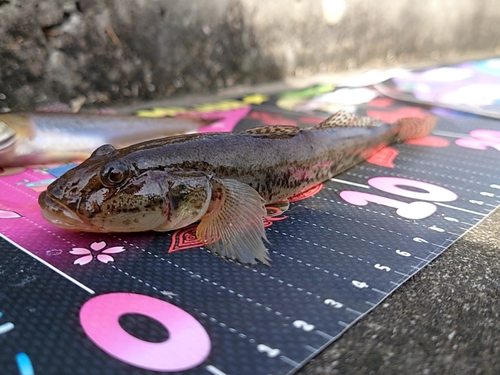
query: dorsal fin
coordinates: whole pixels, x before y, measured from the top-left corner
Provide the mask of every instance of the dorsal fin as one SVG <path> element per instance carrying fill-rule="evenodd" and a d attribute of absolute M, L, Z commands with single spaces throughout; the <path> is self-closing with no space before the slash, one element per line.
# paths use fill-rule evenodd
<path fill-rule="evenodd" d="M 243 133 L 251 134 L 256 136 L 260 136 L 268 138 L 281 138 L 292 137 L 297 134 L 301 129 L 297 127 L 292 125 L 272 125 L 270 126 L 262 126 L 249 129 L 242 132 Z"/>
<path fill-rule="evenodd" d="M 327 118 L 315 127 L 319 129 L 323 128 L 342 127 L 368 127 L 373 125 L 377 121 L 369 117 L 362 117 L 358 116 L 346 111 L 340 110 L 335 113 Z"/>

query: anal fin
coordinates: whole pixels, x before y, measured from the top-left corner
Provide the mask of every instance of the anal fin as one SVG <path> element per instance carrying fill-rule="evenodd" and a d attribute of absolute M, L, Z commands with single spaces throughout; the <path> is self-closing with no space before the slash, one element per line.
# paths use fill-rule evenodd
<path fill-rule="evenodd" d="M 263 240 L 267 240 L 262 219 L 266 214 L 263 200 L 255 189 L 246 184 L 230 179 L 221 180 L 214 178 L 212 189 L 215 199 L 207 214 L 201 220 L 197 228 L 196 236 L 209 250 L 223 257 L 236 260 L 244 264 L 255 264 L 257 260 L 269 266 L 269 259 L 268 252 L 264 245 Z"/>

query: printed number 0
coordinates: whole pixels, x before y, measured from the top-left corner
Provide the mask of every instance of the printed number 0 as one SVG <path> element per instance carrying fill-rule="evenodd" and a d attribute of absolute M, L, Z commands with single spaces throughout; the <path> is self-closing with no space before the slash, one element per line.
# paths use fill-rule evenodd
<path fill-rule="evenodd" d="M 376 177 L 368 180 L 368 184 L 380 190 L 393 194 L 409 198 L 428 201 L 432 201 L 445 202 L 457 200 L 457 195 L 449 190 L 432 184 L 403 178 L 391 177 Z M 422 192 L 404 189 L 398 186 L 406 186 L 415 188 L 424 191 Z"/>
<path fill-rule="evenodd" d="M 203 362 L 210 352 L 211 346 L 210 338 L 205 330 L 197 320 L 183 310 L 165 301 L 144 295 L 128 293 L 111 293 L 97 296 L 87 301 L 80 309 L 80 321 L 83 329 L 92 341 L 103 350 L 112 356 L 124 362 L 140 368 L 157 371 L 180 371 L 192 368 Z M 144 315 L 156 320 L 165 326 L 169 333 L 169 338 L 163 342 L 148 342 L 137 338 L 129 334 L 120 326 L 119 321 L 120 316 L 133 313 Z"/>

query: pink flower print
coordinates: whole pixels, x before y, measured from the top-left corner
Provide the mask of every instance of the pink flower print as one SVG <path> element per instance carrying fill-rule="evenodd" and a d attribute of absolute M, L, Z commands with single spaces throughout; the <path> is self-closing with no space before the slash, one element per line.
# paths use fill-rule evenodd
<path fill-rule="evenodd" d="M 68 252 L 74 255 L 82 255 L 78 258 L 72 264 L 79 265 L 84 265 L 89 263 L 93 260 L 96 259 L 102 263 L 106 263 L 114 261 L 114 258 L 107 254 L 112 254 L 119 253 L 125 251 L 125 248 L 122 246 L 118 246 L 112 247 L 105 249 L 106 245 L 106 241 L 102 241 L 98 242 L 94 242 L 90 245 L 90 249 L 76 247 L 72 249 Z"/>
<path fill-rule="evenodd" d="M 8 210 L 1 210 L 0 208 L 0 219 L 5 219 L 18 218 L 23 217 L 20 215 L 16 212 Z"/>

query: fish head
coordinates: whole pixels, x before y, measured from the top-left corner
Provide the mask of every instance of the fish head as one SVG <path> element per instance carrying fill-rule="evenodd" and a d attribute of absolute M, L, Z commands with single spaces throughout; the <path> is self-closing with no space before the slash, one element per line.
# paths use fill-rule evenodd
<path fill-rule="evenodd" d="M 104 145 L 97 149 L 87 160 L 64 174 L 48 186 L 46 191 L 40 194 L 39 201 L 43 217 L 54 225 L 67 229 L 90 232 L 120 232 L 149 230 L 160 224 L 164 219 L 164 212 L 166 183 L 163 177 L 154 171 L 138 171 L 110 145 Z"/>
<path fill-rule="evenodd" d="M 210 177 L 205 174 L 196 172 L 188 173 L 162 168 L 139 169 L 124 153 L 110 145 L 104 145 L 97 149 L 87 160 L 64 174 L 47 187 L 47 190 L 40 195 L 39 200 L 43 217 L 56 226 L 72 230 L 91 232 L 136 232 L 150 230 L 166 231 L 183 227 L 196 221 L 207 211 L 211 198 Z"/>

